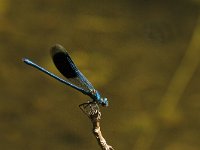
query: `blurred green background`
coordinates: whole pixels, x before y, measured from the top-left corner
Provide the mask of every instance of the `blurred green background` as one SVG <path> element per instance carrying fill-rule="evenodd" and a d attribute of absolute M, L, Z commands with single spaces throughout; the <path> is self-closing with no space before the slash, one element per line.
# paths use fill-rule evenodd
<path fill-rule="evenodd" d="M 86 102 L 89 98 L 34 69 L 26 65 L 21 61 L 21 57 L 28 57 L 45 68 L 61 76 L 53 64 L 49 54 L 50 47 L 56 43 L 63 45 L 68 51 L 79 68 L 98 90 L 102 93 L 102 97 L 107 97 L 110 103 L 109 108 L 102 108 L 102 118 L 101 123 L 102 131 L 108 143 L 118 150 L 200 150 L 200 126 L 200 69 L 199 65 L 200 49 L 200 25 L 199 14 L 200 0 L 194 0 L 122 0 L 98 1 L 83 0 L 30 0 L 26 1 L 18 0 L 0 0 L 0 81 L 1 85 L 0 104 L 0 150 L 64 150 L 79 149 L 90 150 L 99 149 L 91 130 L 92 126 L 90 122 L 77 107 L 81 103 Z"/>

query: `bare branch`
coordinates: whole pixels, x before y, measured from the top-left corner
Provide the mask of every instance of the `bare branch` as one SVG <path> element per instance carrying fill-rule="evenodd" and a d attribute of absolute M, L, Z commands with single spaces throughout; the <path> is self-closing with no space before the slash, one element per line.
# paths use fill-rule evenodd
<path fill-rule="evenodd" d="M 114 150 L 111 146 L 106 143 L 106 141 L 103 136 L 100 129 L 100 125 L 101 113 L 99 108 L 97 104 L 93 102 L 94 103 L 86 103 L 79 105 L 80 109 L 88 116 L 92 123 L 93 127 L 93 133 L 98 143 L 102 150 Z"/>

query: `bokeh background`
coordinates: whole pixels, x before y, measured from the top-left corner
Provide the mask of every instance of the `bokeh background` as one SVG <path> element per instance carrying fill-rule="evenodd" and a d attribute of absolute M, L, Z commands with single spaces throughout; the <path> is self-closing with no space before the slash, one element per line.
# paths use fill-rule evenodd
<path fill-rule="evenodd" d="M 49 54 L 50 47 L 56 43 L 63 45 L 68 51 L 79 68 L 99 91 L 108 98 L 111 105 L 107 108 L 101 108 L 102 113 L 101 128 L 107 142 L 117 150 L 200 150 L 200 69 L 199 65 L 200 49 L 200 25 L 199 14 L 200 0 L 194 0 L 120 0 L 101 1 L 93 0 L 30 0 L 26 1 L 18 0 L 0 0 L 0 107 L 0 150 L 63 150 L 80 149 L 89 150 L 100 149 L 91 131 L 92 125 L 86 116 L 79 110 L 78 104 L 88 101 L 88 97 L 58 82 L 44 74 L 26 65 L 21 61 L 22 57 L 28 57 L 45 68 L 61 76 L 54 66 Z"/>

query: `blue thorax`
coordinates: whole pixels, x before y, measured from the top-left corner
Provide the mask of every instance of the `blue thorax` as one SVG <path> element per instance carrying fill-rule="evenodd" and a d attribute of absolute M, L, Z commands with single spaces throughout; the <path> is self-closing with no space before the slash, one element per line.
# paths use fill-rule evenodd
<path fill-rule="evenodd" d="M 100 94 L 97 90 L 94 90 L 90 91 L 90 92 L 89 96 L 95 101 L 103 106 L 108 106 L 108 102 L 107 98 L 102 98 Z"/>

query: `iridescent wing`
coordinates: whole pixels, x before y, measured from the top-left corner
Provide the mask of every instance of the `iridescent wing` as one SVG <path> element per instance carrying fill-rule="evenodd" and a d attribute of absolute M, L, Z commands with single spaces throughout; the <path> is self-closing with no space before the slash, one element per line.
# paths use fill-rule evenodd
<path fill-rule="evenodd" d="M 51 51 L 51 55 L 54 63 L 56 67 L 62 75 L 66 77 L 67 79 L 68 80 L 75 85 L 83 89 L 88 92 L 94 89 L 94 88 L 90 82 L 87 79 L 78 69 L 74 63 L 65 49 L 65 48 L 58 44 L 53 47 L 52 47 Z"/>

